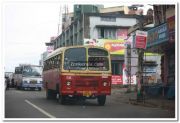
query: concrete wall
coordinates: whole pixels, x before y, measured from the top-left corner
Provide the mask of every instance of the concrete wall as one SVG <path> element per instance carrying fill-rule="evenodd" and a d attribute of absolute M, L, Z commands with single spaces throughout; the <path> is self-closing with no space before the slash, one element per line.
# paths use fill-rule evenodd
<path fill-rule="evenodd" d="M 90 29 L 90 38 L 93 38 L 98 39 L 98 31 L 96 27 L 96 25 L 112 26 L 119 26 L 126 27 L 130 26 L 128 27 L 135 25 L 137 23 L 137 19 L 133 18 L 116 18 L 116 22 L 105 21 L 101 21 L 101 17 L 91 16 L 89 17 L 90 23 L 89 27 Z"/>

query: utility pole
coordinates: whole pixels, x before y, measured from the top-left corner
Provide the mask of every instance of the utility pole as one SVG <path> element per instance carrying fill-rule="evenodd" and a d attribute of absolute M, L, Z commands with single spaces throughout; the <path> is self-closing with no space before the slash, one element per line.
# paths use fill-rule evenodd
<path fill-rule="evenodd" d="M 144 49 L 140 48 L 138 48 L 138 70 L 137 75 L 138 79 L 137 77 L 137 84 L 138 82 L 137 87 L 137 101 L 144 101 L 144 93 L 143 78 L 143 67 L 144 53 Z M 143 15 L 141 15 L 139 19 L 139 30 L 142 31 L 143 31 L 144 26 L 143 25 L 143 20 L 144 22 Z"/>
<path fill-rule="evenodd" d="M 137 100 L 139 101 L 143 99 L 144 99 L 144 94 L 143 79 L 143 64 L 144 50 L 142 49 L 138 49 L 138 70 L 137 77 L 138 77 L 137 81 L 138 79 L 137 83 L 138 81 L 137 87 L 138 85 L 137 90 Z"/>
<path fill-rule="evenodd" d="M 126 57 L 127 61 L 127 75 L 128 79 L 127 77 L 129 87 L 128 90 L 130 93 L 131 91 L 131 45 L 127 44 L 127 48 L 126 51 L 127 49 L 126 53 L 127 51 L 126 55 L 127 53 L 127 59 Z"/>
<path fill-rule="evenodd" d="M 144 91 L 143 74 L 144 73 L 143 70 L 144 52 L 145 47 L 146 49 L 147 36 L 147 32 L 143 31 L 144 30 L 144 26 L 149 24 L 153 22 L 149 21 L 151 22 L 145 22 L 147 21 L 145 17 L 142 14 L 138 17 L 140 18 L 137 18 L 139 22 L 135 25 L 132 27 L 128 29 L 128 35 L 129 35 L 134 32 L 136 31 L 136 35 L 135 33 L 136 38 L 135 41 L 136 45 L 138 44 L 138 46 L 135 46 L 137 48 L 138 60 L 138 69 L 136 75 L 136 79 L 137 83 L 136 85 L 137 97 L 137 101 L 142 101 L 142 100 L 144 101 Z"/>

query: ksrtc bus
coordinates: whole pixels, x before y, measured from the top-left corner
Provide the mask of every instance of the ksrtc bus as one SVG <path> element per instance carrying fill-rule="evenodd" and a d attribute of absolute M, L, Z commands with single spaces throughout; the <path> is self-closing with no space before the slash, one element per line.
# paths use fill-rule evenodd
<path fill-rule="evenodd" d="M 43 78 L 44 86 L 46 89 L 46 98 L 48 99 L 55 98 L 59 97 L 58 100 L 61 104 L 65 104 L 69 99 L 69 98 L 80 99 L 97 99 L 99 105 L 104 105 L 106 101 L 106 95 L 110 95 L 111 93 L 111 65 L 110 56 L 109 52 L 105 49 L 100 47 L 90 46 L 72 46 L 70 47 L 64 47 L 57 49 L 47 56 L 47 57 L 44 62 L 43 74 Z"/>
<path fill-rule="evenodd" d="M 18 65 L 20 66 L 15 68 L 14 81 L 16 85 L 16 88 L 19 89 L 25 90 L 30 89 L 36 89 L 41 90 L 43 88 L 42 77 L 42 66 L 35 65 L 31 65 L 21 64 L 22 65 Z"/>

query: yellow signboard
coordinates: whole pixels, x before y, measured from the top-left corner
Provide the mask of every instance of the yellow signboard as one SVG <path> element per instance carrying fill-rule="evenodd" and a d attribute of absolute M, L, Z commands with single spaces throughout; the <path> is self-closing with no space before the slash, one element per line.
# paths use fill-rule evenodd
<path fill-rule="evenodd" d="M 109 39 L 84 39 L 84 45 L 90 45 L 102 47 L 107 49 L 110 53 L 110 54 L 119 55 L 124 55 L 125 51 L 125 43 L 126 41 L 122 39 L 115 40 L 111 39 L 113 40 Z M 147 53 L 146 51 L 145 55 L 148 56 L 158 56 L 161 54 L 153 53 Z"/>
<path fill-rule="evenodd" d="M 125 45 L 124 47 L 125 40 L 118 40 L 104 39 L 85 39 L 84 41 L 84 45 L 90 45 L 103 47 L 107 49 L 110 53 L 111 54 L 124 55 Z"/>

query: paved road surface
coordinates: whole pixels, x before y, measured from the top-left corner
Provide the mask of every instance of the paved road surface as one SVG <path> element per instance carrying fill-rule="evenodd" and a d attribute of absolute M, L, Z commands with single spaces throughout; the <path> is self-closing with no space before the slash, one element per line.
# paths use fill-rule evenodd
<path fill-rule="evenodd" d="M 56 100 L 47 100 L 45 97 L 45 91 L 23 91 L 12 89 L 11 89 L 5 92 L 5 118 L 169 118 L 174 117 L 168 110 L 164 110 L 159 108 L 153 108 L 134 105 L 124 103 L 121 99 L 116 99 L 115 95 L 108 96 L 107 99 L 105 106 L 98 106 L 96 100 L 87 100 L 84 105 L 80 102 L 74 102 L 70 104 L 64 105 L 59 104 Z"/>

